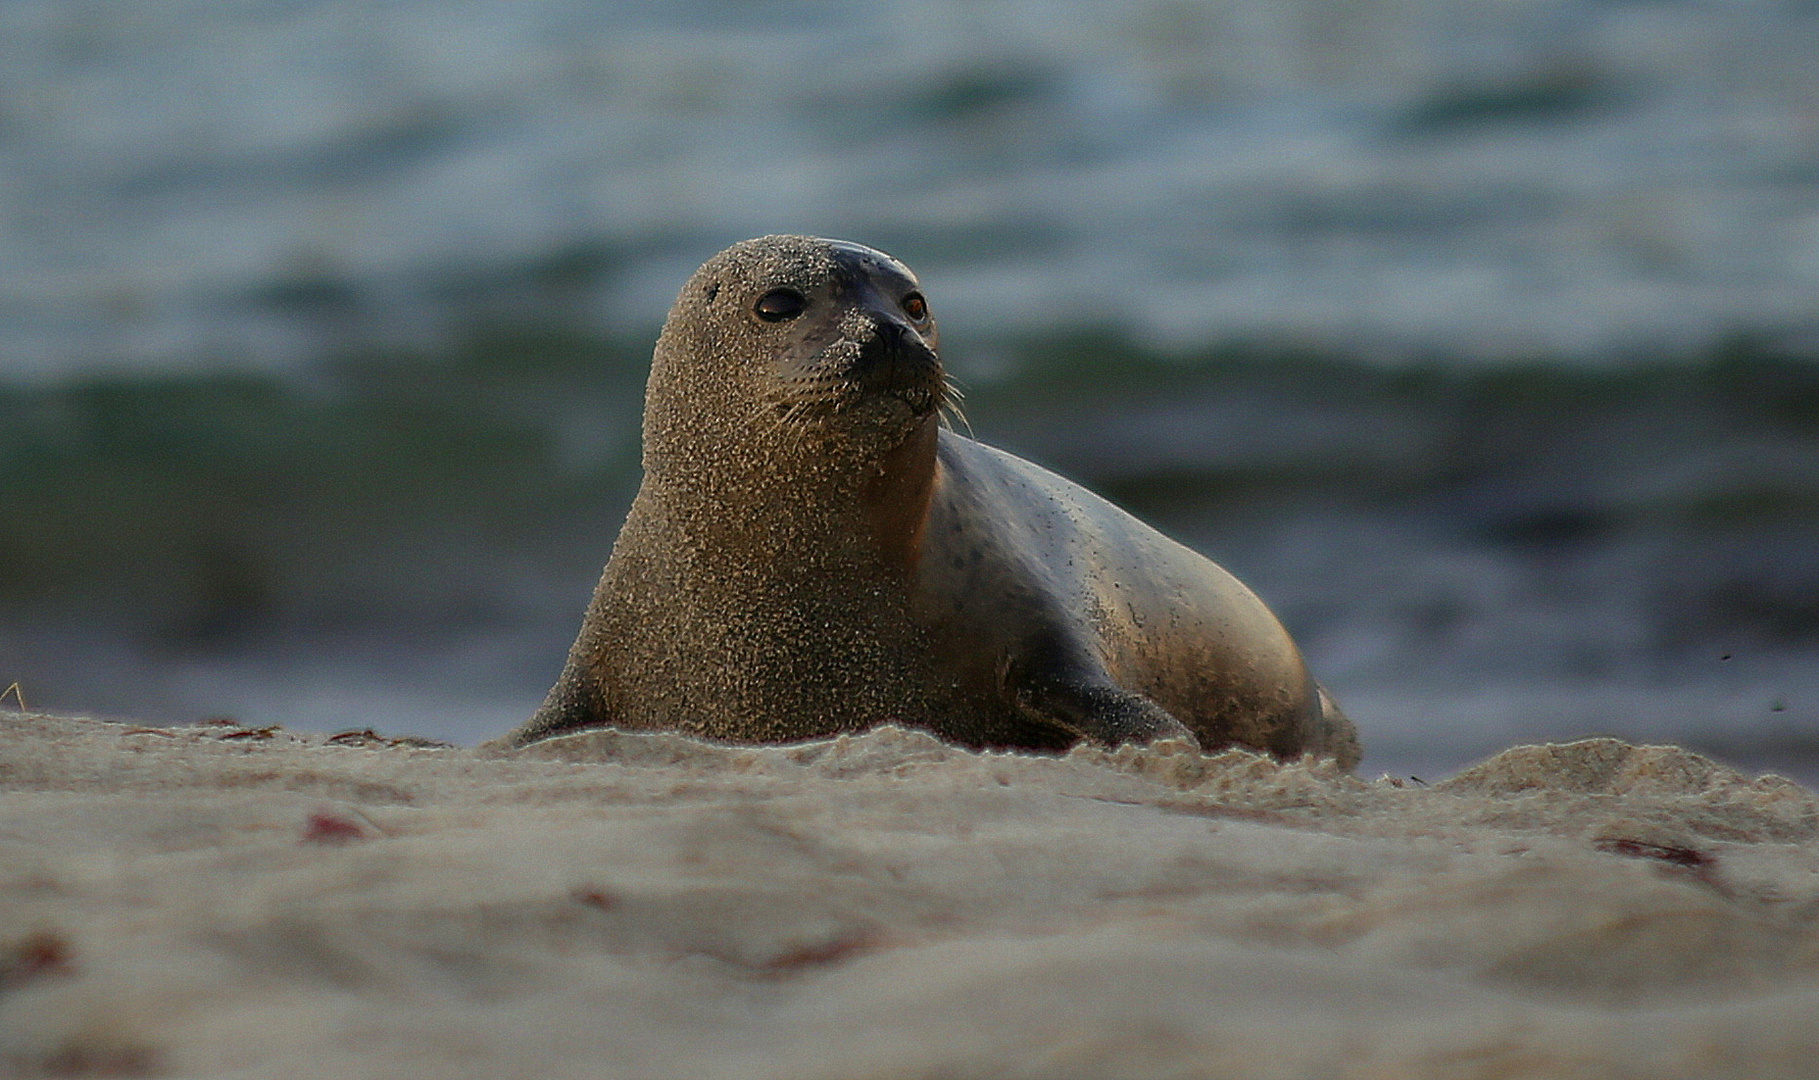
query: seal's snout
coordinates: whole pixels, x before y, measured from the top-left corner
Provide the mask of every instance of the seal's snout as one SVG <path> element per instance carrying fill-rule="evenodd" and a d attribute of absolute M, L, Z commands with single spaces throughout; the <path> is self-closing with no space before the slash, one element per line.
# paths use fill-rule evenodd
<path fill-rule="evenodd" d="M 916 331 L 891 318 L 876 318 L 872 333 L 859 350 L 855 372 L 864 391 L 869 394 L 883 394 L 900 398 L 918 415 L 925 415 L 940 407 L 946 384 L 939 358 Z"/>

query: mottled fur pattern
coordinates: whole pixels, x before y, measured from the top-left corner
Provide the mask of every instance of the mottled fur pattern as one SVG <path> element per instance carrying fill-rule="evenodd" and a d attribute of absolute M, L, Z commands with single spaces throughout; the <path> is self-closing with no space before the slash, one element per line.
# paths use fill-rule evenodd
<path fill-rule="evenodd" d="M 670 729 L 743 742 L 825 737 L 894 720 L 973 745 L 1057 749 L 1085 737 L 1104 744 L 1179 736 L 1210 747 L 1236 743 L 1286 756 L 1313 752 L 1356 763 L 1356 734 L 1308 676 L 1292 643 L 1263 604 L 1223 571 L 1067 481 L 939 427 L 952 394 L 938 358 L 936 333 L 912 274 L 892 258 L 856 245 L 801 237 L 766 237 L 736 245 L 703 265 L 684 287 L 657 343 L 646 397 L 643 482 L 608 562 L 565 669 L 539 713 L 509 738 L 515 744 L 578 728 Z M 779 312 L 761 310 L 766 295 L 780 297 Z"/>

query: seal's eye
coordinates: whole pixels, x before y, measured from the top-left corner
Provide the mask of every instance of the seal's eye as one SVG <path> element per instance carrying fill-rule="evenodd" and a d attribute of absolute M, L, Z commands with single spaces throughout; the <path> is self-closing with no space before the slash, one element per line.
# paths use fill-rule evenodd
<path fill-rule="evenodd" d="M 929 313 L 926 301 L 920 293 L 912 292 L 903 298 L 901 306 L 911 319 L 919 322 L 927 318 Z"/>
<path fill-rule="evenodd" d="M 754 311 L 759 318 L 769 322 L 778 322 L 793 318 L 802 313 L 807 305 L 805 298 L 797 291 L 787 288 L 777 288 L 762 295 L 755 304 Z"/>

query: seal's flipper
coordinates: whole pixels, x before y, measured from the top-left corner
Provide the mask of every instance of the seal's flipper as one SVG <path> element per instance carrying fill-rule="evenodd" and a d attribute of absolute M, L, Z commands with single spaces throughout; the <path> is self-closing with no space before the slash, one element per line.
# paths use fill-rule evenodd
<path fill-rule="evenodd" d="M 1084 649 L 1070 643 L 1064 634 L 1057 634 L 1026 644 L 1024 654 L 1006 661 L 1001 678 L 1003 692 L 1026 719 L 1044 726 L 1056 727 L 1105 747 L 1115 747 L 1123 743 L 1148 744 L 1161 739 L 1182 739 L 1196 747 L 1201 744 L 1189 728 L 1165 709 L 1143 695 L 1124 690 Z"/>
<path fill-rule="evenodd" d="M 588 675 L 584 665 L 571 660 L 541 706 L 530 719 L 505 738 L 510 746 L 520 747 L 539 740 L 577 731 L 613 726 L 613 721 L 601 698 L 597 681 Z"/>
<path fill-rule="evenodd" d="M 1198 749 L 1199 741 L 1185 725 L 1150 699 L 1109 685 L 1032 681 L 1013 688 L 1013 700 L 1028 720 L 1057 727 L 1102 746 L 1115 747 L 1124 743 L 1144 745 L 1163 739 L 1182 739 Z"/>
<path fill-rule="evenodd" d="M 1318 755 L 1333 757 L 1343 769 L 1355 769 L 1361 758 L 1360 742 L 1355 725 L 1334 702 L 1325 688 L 1316 684 L 1321 717 L 1309 739 L 1306 749 Z"/>

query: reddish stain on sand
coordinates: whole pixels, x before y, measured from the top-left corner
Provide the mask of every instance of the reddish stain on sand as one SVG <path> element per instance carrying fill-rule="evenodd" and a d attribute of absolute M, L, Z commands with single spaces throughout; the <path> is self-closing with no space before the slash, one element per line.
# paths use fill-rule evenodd
<path fill-rule="evenodd" d="M 367 832 L 359 823 L 348 817 L 324 810 L 319 810 L 309 815 L 303 837 L 304 842 L 319 843 L 343 843 L 366 838 Z"/>
<path fill-rule="evenodd" d="M 1715 861 L 1712 856 L 1689 848 L 1651 843 L 1627 838 L 1609 838 L 1596 841 L 1594 845 L 1599 851 L 1631 857 L 1652 859 L 1691 869 L 1710 868 Z"/>
<path fill-rule="evenodd" d="M 32 934 L 4 949 L 0 949 L 0 989 L 5 989 L 39 978 L 73 974 L 73 953 L 66 939 L 60 935 L 46 931 Z"/>
<path fill-rule="evenodd" d="M 571 891 L 571 897 L 578 902 L 602 910 L 610 910 L 620 905 L 620 898 L 607 890 L 596 886 L 580 886 Z"/>

